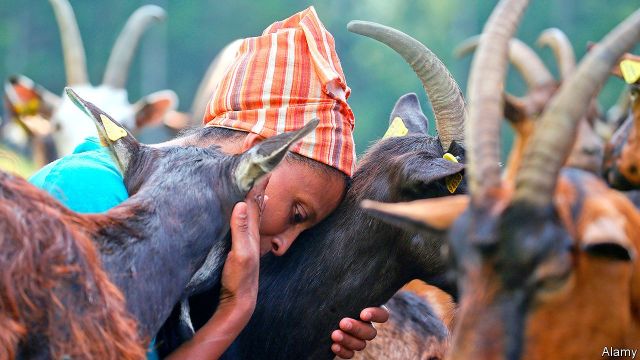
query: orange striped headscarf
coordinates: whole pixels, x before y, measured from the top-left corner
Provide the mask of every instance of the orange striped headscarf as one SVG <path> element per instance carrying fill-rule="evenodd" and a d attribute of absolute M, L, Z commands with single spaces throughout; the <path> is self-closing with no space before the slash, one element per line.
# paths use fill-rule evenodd
<path fill-rule="evenodd" d="M 292 148 L 294 152 L 333 167 L 351 176 L 355 166 L 355 150 L 353 138 L 354 116 L 346 101 L 350 94 L 336 51 L 333 37 L 321 23 L 313 6 L 284 20 L 274 23 L 263 32 L 262 36 L 244 39 L 233 62 L 227 69 L 206 109 L 204 123 L 208 126 L 216 126 L 251 132 L 266 138 L 285 132 L 299 129 L 312 119 L 317 118 L 321 121 L 316 130 Z"/>

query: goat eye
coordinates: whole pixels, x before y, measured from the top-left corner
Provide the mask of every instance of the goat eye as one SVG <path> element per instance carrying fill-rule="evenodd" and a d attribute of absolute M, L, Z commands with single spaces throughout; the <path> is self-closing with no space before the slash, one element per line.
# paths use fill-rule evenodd
<path fill-rule="evenodd" d="M 541 279 L 537 283 L 537 289 L 541 291 L 547 291 L 549 292 L 559 290 L 562 286 L 566 284 L 569 276 L 569 272 L 565 274 L 561 274 L 557 276 L 551 276 Z"/>

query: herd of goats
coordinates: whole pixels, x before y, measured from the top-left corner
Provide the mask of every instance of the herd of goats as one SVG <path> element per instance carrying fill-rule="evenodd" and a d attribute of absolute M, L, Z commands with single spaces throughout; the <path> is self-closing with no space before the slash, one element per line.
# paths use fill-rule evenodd
<path fill-rule="evenodd" d="M 537 44 L 550 47 L 555 55 L 560 79 L 556 79 L 530 47 L 513 37 L 528 0 L 500 0 L 481 33 L 458 47 L 459 56 L 474 52 L 466 99 L 444 64 L 424 44 L 397 30 L 371 22 L 351 21 L 347 29 L 386 44 L 402 56 L 420 78 L 435 113 L 437 136 L 428 136 L 428 122 L 414 93 L 400 97 L 389 118 L 402 120 L 409 134 L 381 139 L 364 153 L 344 199 L 332 215 L 300 236 L 284 257 L 268 255 L 261 259 L 259 299 L 251 321 L 225 355 L 224 359 L 332 359 L 330 333 L 344 316 L 354 317 L 365 307 L 386 304 L 392 314 L 388 322 L 377 326 L 378 336 L 355 356 L 361 359 L 576 359 L 635 357 L 640 345 L 640 94 L 640 57 L 628 53 L 640 39 L 640 10 L 635 11 L 588 51 L 578 64 L 568 38 L 558 28 L 543 31 Z M 79 215 L 9 171 L 0 171 L 0 358 L 79 358 L 144 359 L 146 347 L 154 336 L 160 353 L 167 354 L 192 334 L 180 325 L 187 321 L 198 329 L 216 309 L 209 300 L 216 297 L 222 264 L 231 244 L 227 236 L 231 207 L 245 196 L 256 179 L 275 167 L 291 145 L 314 128 L 315 122 L 296 132 L 279 135 L 236 157 L 211 149 L 183 148 L 173 151 L 147 151 L 146 142 L 156 142 L 201 119 L 207 99 L 219 78 L 221 65 L 237 50 L 237 42 L 230 44 L 213 62 L 198 91 L 190 114 L 175 112 L 175 93 L 161 90 L 131 105 L 125 90 L 127 71 L 140 37 L 150 23 L 165 16 L 161 8 L 145 5 L 132 15 L 113 48 L 101 86 L 89 85 L 81 39 L 72 9 L 66 0 L 51 0 L 61 31 L 68 87 L 61 98 L 22 76 L 10 78 L 4 87 L 5 117 L 2 127 L 2 155 L 30 157 L 36 168 L 68 153 L 95 129 L 123 170 L 125 184 L 136 178 L 135 195 L 106 214 Z M 605 113 L 597 103 L 597 94 L 609 76 L 623 77 L 626 83 L 617 104 Z M 521 98 L 505 92 L 504 84 L 509 62 L 521 73 L 529 89 Z M 514 128 L 515 139 L 505 166 L 500 161 L 500 128 L 503 117 Z M 185 299 L 189 299 L 190 314 L 180 310 Z M 213 185 L 210 173 L 220 174 Z"/>

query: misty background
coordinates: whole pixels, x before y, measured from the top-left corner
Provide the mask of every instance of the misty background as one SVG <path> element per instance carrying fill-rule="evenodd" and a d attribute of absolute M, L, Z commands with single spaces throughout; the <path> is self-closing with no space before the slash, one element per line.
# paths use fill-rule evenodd
<path fill-rule="evenodd" d="M 93 84 L 100 83 L 113 43 L 130 14 L 141 5 L 156 4 L 168 11 L 165 22 L 152 25 L 143 38 L 129 74 L 128 87 L 130 101 L 134 102 L 146 94 L 163 89 L 175 90 L 180 100 L 179 111 L 189 111 L 194 94 L 210 62 L 224 46 L 235 39 L 260 35 L 268 25 L 313 5 L 322 21 L 335 38 L 338 52 L 348 84 L 352 91 L 349 101 L 356 117 L 355 136 L 358 154 L 362 153 L 371 142 L 384 134 L 391 109 L 398 97 L 409 92 L 416 92 L 431 123 L 430 130 L 434 134 L 433 116 L 422 86 L 408 65 L 392 50 L 373 40 L 348 32 L 345 27 L 350 20 L 369 20 L 396 28 L 418 39 L 440 57 L 465 93 L 471 58 L 455 59 L 452 51 L 461 41 L 480 32 L 496 1 L 432 0 L 361 0 L 357 1 L 335 0 L 313 1 L 275 0 L 254 1 L 172 0 L 69 0 L 76 14 L 86 53 L 88 70 Z M 0 0 L 0 76 L 3 81 L 15 74 L 25 75 L 52 92 L 61 94 L 65 83 L 64 68 L 59 33 L 51 6 L 47 0 Z M 541 32 L 550 27 L 557 27 L 565 32 L 573 44 L 578 60 L 585 54 L 587 41 L 598 41 L 611 29 L 638 8 L 638 0 L 603 1 L 599 0 L 531 1 L 516 36 L 532 47 L 542 58 L 551 72 L 557 76 L 557 68 L 550 49 L 536 47 L 535 41 Z M 623 80 L 611 78 L 598 99 L 605 110 L 613 104 L 623 87 Z M 516 95 L 524 95 L 526 87 L 518 74 L 510 70 L 505 89 Z M 510 145 L 511 132 L 504 126 L 503 149 Z"/>

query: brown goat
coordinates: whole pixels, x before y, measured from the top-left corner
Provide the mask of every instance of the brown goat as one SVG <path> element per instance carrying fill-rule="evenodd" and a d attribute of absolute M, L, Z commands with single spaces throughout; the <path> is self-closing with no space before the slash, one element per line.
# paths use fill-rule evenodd
<path fill-rule="evenodd" d="M 499 165 L 498 136 L 503 101 L 500 89 L 506 73 L 508 43 L 527 4 L 527 0 L 501 0 L 485 26 L 482 39 L 472 65 L 469 82 L 468 142 L 470 198 L 456 197 L 441 199 L 440 208 L 432 207 L 432 201 L 425 200 L 409 205 L 380 205 L 378 211 L 391 212 L 395 218 L 398 208 L 411 218 L 411 223 L 450 228 L 450 255 L 457 274 L 461 298 L 449 359 L 583 359 L 613 355 L 607 351 L 640 348 L 640 270 L 635 260 L 640 240 L 640 215 L 626 196 L 611 189 L 598 177 L 577 169 L 560 170 L 572 148 L 579 121 L 616 60 L 640 39 L 640 10 L 634 13 L 605 37 L 600 45 L 584 57 L 573 76 L 565 81 L 544 110 L 522 160 L 514 188 L 502 181 Z M 456 213 L 450 210 L 455 205 L 460 211 Z"/>
<path fill-rule="evenodd" d="M 455 306 L 450 295 L 436 287 L 427 284 L 420 280 L 413 280 L 396 293 L 385 305 L 389 311 L 390 317 L 387 322 L 376 325 L 377 334 L 375 339 L 368 343 L 365 349 L 355 354 L 354 359 L 414 359 L 417 355 L 422 360 L 431 360 L 444 359 L 449 346 L 449 336 L 454 314 Z"/>
<path fill-rule="evenodd" d="M 135 195 L 105 214 L 81 215 L 67 209 L 45 193 L 19 178 L 0 171 L 0 266 L 3 272 L 0 281 L 0 356 L 35 358 L 96 358 L 127 359 L 144 357 L 143 344 L 155 335 L 175 304 L 196 292 L 207 290 L 219 283 L 223 263 L 230 248 L 229 223 L 232 206 L 244 198 L 255 182 L 278 164 L 290 146 L 314 128 L 319 121 L 312 121 L 299 131 L 280 135 L 267 139 L 243 154 L 234 156 L 225 155 L 216 147 L 172 146 L 153 148 L 142 145 L 118 123 L 92 104 L 81 99 L 72 90 L 66 90 L 72 101 L 95 121 L 102 142 L 108 146 L 123 174 L 128 188 L 135 189 Z"/>
<path fill-rule="evenodd" d="M 624 112 L 623 120 L 621 124 L 614 133 L 608 143 L 605 149 L 604 166 L 604 175 L 606 179 L 612 187 L 622 190 L 630 190 L 640 188 L 640 79 L 633 84 L 630 84 L 626 89 L 621 96 L 626 96 L 627 100 L 627 108 Z M 620 59 L 625 60 L 629 60 L 640 63 L 640 57 L 627 53 Z M 616 64 L 612 70 L 612 74 L 622 77 L 620 69 L 620 65 Z M 624 105 L 617 105 L 623 109 Z"/>

